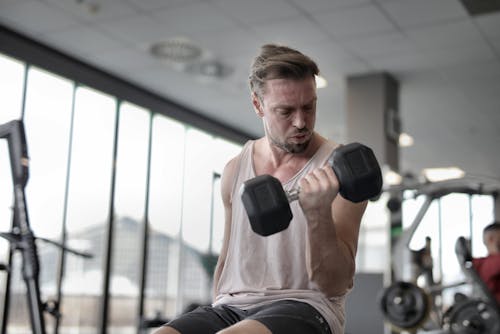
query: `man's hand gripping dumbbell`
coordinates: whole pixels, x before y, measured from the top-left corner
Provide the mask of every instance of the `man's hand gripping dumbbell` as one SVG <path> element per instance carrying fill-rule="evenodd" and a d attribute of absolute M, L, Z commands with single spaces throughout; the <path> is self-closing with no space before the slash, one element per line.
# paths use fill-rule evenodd
<path fill-rule="evenodd" d="M 240 189 L 241 197 L 249 218 L 253 231 L 263 236 L 267 236 L 281 231 L 287 228 L 293 216 L 288 203 L 299 198 L 300 189 L 294 189 L 286 193 L 279 180 L 270 175 L 260 175 L 245 182 Z M 357 143 L 353 143 L 336 148 L 328 162 L 332 168 L 339 183 L 339 193 L 346 199 L 356 203 L 364 201 L 379 195 L 382 187 L 382 177 L 379 165 L 371 149 L 364 145 Z M 311 197 L 312 201 L 317 200 Z"/>

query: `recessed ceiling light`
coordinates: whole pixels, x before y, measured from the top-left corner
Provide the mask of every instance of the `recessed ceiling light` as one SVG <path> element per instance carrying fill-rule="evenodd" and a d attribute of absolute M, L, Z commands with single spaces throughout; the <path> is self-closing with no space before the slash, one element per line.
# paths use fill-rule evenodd
<path fill-rule="evenodd" d="M 413 137 L 406 133 L 401 133 L 399 136 L 399 146 L 402 147 L 409 147 L 413 145 L 414 144 L 414 140 Z"/>
<path fill-rule="evenodd" d="M 388 185 L 398 185 L 402 183 L 402 176 L 396 172 L 392 170 L 389 169 L 385 171 L 383 176 L 384 180 L 384 182 Z"/>
<path fill-rule="evenodd" d="M 457 167 L 448 167 L 444 168 L 428 168 L 423 170 L 422 173 L 427 180 L 431 182 L 435 182 L 447 180 L 452 179 L 461 178 L 465 176 L 465 172 L 461 169 Z"/>
<path fill-rule="evenodd" d="M 156 57 L 163 60 L 166 60 L 178 63 L 188 63 L 196 61 L 201 57 L 203 50 L 197 45 L 189 40 L 185 38 L 180 37 L 176 37 L 171 39 L 159 42 L 152 45 L 150 49 L 151 53 Z"/>
<path fill-rule="evenodd" d="M 326 79 L 323 77 L 319 75 L 316 75 L 315 77 L 316 85 L 318 89 L 327 87 L 328 83 Z"/>

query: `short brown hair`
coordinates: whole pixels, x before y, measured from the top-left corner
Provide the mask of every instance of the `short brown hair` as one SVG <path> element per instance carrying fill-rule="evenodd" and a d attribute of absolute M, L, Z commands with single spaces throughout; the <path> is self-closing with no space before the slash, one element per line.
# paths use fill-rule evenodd
<path fill-rule="evenodd" d="M 313 77 L 319 73 L 319 69 L 316 63 L 307 56 L 300 52 L 289 47 L 272 44 L 266 44 L 261 47 L 261 52 L 254 60 L 251 66 L 249 81 L 251 91 L 260 97 L 263 92 L 263 86 L 267 80 L 278 79 L 294 79 L 299 80 L 309 77 Z"/>

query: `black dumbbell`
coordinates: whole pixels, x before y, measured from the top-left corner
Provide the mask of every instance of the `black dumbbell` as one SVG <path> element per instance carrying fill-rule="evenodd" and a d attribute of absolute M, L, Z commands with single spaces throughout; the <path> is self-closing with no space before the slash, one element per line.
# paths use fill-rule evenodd
<path fill-rule="evenodd" d="M 258 176 L 244 182 L 240 190 L 241 198 L 248 215 L 253 231 L 259 235 L 266 236 L 279 232 L 287 228 L 293 216 L 288 202 L 298 199 L 299 189 L 294 189 L 288 192 L 284 190 L 280 181 L 272 176 L 267 174 Z M 372 150 L 368 147 L 359 143 L 352 143 L 335 149 L 329 160 L 339 182 L 339 193 L 348 200 L 357 203 L 379 195 L 382 187 L 382 177 L 380 167 Z"/>

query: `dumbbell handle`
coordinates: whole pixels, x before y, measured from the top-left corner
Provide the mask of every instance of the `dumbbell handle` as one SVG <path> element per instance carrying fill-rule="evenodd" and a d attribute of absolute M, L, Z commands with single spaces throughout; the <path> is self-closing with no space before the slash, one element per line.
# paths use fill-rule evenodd
<path fill-rule="evenodd" d="M 285 192 L 286 196 L 289 202 L 291 202 L 297 200 L 298 200 L 300 192 L 300 187 L 299 187 L 286 191 Z M 333 168 L 333 154 L 331 154 L 328 160 L 328 164 Z"/>
<path fill-rule="evenodd" d="M 300 188 L 295 188 L 285 192 L 286 196 L 288 200 L 288 202 L 292 202 L 293 201 L 298 200 L 300 191 Z"/>

